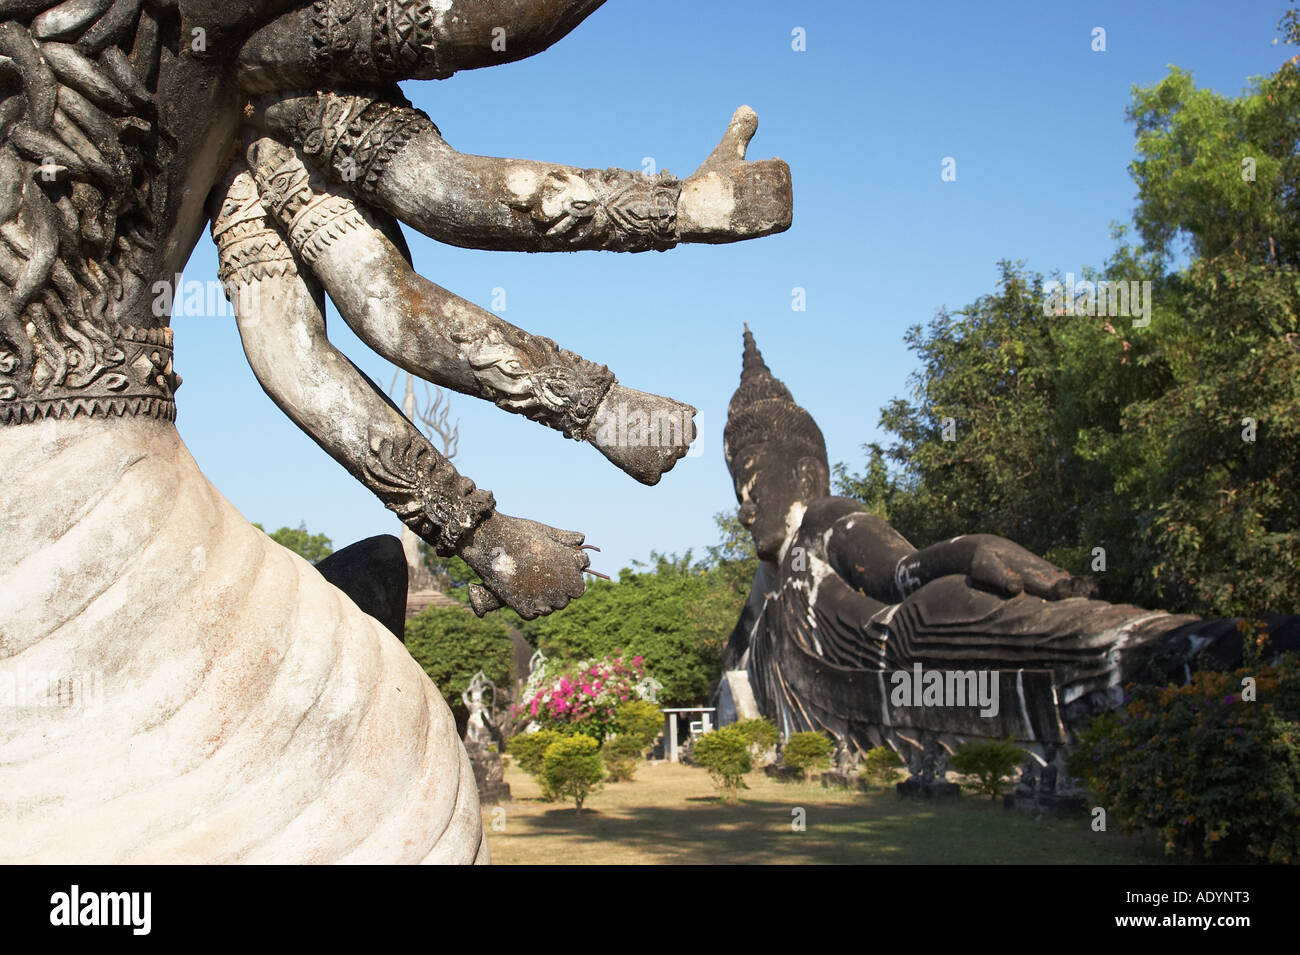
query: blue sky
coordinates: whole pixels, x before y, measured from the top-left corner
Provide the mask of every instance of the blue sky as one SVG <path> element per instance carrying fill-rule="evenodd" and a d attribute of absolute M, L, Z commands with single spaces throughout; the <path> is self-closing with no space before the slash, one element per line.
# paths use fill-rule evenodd
<path fill-rule="evenodd" d="M 748 103 L 761 120 L 749 157 L 780 156 L 792 166 L 795 220 L 786 234 L 728 246 L 683 246 L 665 253 L 504 253 L 452 249 L 407 230 L 416 267 L 426 277 L 486 307 L 497 287 L 506 289 L 505 319 L 609 366 L 626 386 L 673 396 L 699 407 L 700 449 L 650 489 L 621 474 L 593 448 L 473 398 L 451 396 L 462 434 L 457 468 L 494 493 L 501 511 L 587 533 L 595 568 L 612 574 L 652 551 L 679 552 L 716 542 L 712 514 L 736 506 L 720 448 L 726 405 L 738 381 L 742 323 L 748 321 L 770 366 L 821 424 L 832 461 L 861 468 L 863 442 L 880 439 L 879 408 L 906 390 L 916 363 L 902 342 L 908 325 L 927 322 L 939 307 L 959 308 L 994 289 L 999 258 L 1022 259 L 1043 274 L 1101 265 L 1112 248 L 1108 225 L 1129 219 L 1134 202 L 1132 129 L 1123 119 L 1132 85 L 1153 85 L 1175 64 L 1193 72 L 1198 85 L 1236 95 L 1252 76 L 1270 73 L 1292 50 L 1271 44 L 1283 2 L 971 3 L 778 2 L 774 0 L 610 0 L 568 38 L 528 61 L 403 87 L 460 151 L 602 167 L 641 168 L 646 157 L 683 178 L 709 153 L 737 105 Z M 400 533 L 399 521 L 272 405 L 248 369 L 232 318 L 176 315 L 179 430 L 203 470 L 247 518 L 272 528 L 303 523 L 341 545 L 378 533 Z M 330 308 L 330 338 L 374 379 L 387 386 L 394 369 L 359 342 Z M 205 233 L 186 267 L 187 281 L 215 278 L 215 251 Z M 956 159 L 956 182 L 940 181 L 943 157 Z M 1106 29 L 1106 52 L 1091 50 L 1093 27 Z M 806 312 L 791 310 L 795 287 L 806 289 Z M 792 50 L 792 30 L 805 30 L 806 51 Z"/>

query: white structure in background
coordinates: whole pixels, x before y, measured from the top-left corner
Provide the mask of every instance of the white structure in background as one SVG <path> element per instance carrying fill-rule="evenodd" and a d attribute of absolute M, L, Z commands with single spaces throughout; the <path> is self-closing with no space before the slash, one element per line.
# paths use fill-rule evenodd
<path fill-rule="evenodd" d="M 714 707 L 689 707 L 685 708 L 667 708 L 660 710 L 665 716 L 665 758 L 670 762 L 679 762 L 678 714 L 701 714 L 701 719 L 690 721 L 689 736 L 696 737 L 710 732 L 714 729 L 713 716 L 716 711 Z"/>

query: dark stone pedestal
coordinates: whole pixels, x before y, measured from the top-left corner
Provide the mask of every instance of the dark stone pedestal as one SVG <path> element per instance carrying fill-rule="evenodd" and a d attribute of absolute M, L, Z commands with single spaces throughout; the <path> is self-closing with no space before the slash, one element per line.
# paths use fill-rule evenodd
<path fill-rule="evenodd" d="M 928 778 L 918 776 L 912 776 L 896 785 L 896 790 L 900 797 L 920 799 L 943 798 L 954 798 L 960 795 L 960 785 L 940 779 Z"/>
<path fill-rule="evenodd" d="M 782 782 L 798 782 L 802 777 L 798 770 L 791 767 L 787 767 L 774 764 L 764 767 L 764 775 Z"/>
<path fill-rule="evenodd" d="M 466 751 L 469 756 L 481 805 L 491 805 L 512 800 L 510 785 L 503 780 L 503 767 L 499 753 L 475 744 L 471 741 L 466 741 Z"/>
<path fill-rule="evenodd" d="M 858 776 L 839 770 L 828 771 L 818 775 L 823 788 L 832 788 L 849 789 L 856 788 L 858 784 Z"/>

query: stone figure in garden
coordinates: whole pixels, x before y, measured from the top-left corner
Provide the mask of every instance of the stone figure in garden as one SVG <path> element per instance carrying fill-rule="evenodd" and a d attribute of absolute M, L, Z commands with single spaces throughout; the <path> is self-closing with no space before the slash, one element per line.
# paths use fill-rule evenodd
<path fill-rule="evenodd" d="M 622 386 L 610 370 L 510 324 L 414 273 L 398 220 L 446 243 L 489 250 L 664 250 L 682 242 L 727 242 L 783 231 L 792 219 L 789 170 L 780 160 L 746 161 L 757 118 L 739 108 L 717 147 L 687 179 L 458 153 L 396 85 L 515 60 L 546 50 L 602 4 L 594 0 L 0 0 L 0 443 L 8 478 L 0 515 L 0 694 L 20 695 L 0 728 L 0 857 L 10 861 L 486 861 L 487 853 L 468 761 L 441 696 L 395 638 L 317 571 L 249 525 L 200 473 L 173 426 L 178 375 L 168 309 L 154 307 L 209 222 L 249 363 L 270 398 L 441 555 L 458 554 L 480 574 L 475 610 L 509 606 L 528 618 L 553 611 L 583 591 L 584 536 L 499 512 L 492 494 L 458 473 L 386 396 L 328 342 L 323 316 L 326 293 L 363 341 L 404 370 L 589 443 L 634 479 L 652 484 L 684 453 L 693 433 L 690 405 Z M 662 424 L 649 440 L 630 440 L 614 420 Z M 380 547 L 346 566 L 397 566 Z M 375 607 L 398 606 L 401 593 L 380 590 Z"/>
<path fill-rule="evenodd" d="M 471 679 L 466 690 L 462 692 L 462 700 L 468 712 L 464 742 L 474 773 L 477 788 L 481 803 L 494 803 L 509 800 L 511 795 L 510 788 L 503 778 L 504 771 L 497 744 L 499 737 L 491 718 L 491 705 L 495 700 L 496 688 L 480 669 Z"/>
<path fill-rule="evenodd" d="M 751 531 L 760 563 L 746 604 L 724 654 L 724 669 L 746 672 L 759 709 L 787 735 L 804 730 L 823 731 L 860 753 L 887 744 L 904 756 L 918 775 L 942 775 L 948 753 L 964 738 L 1015 739 L 1044 765 L 1059 766 L 1060 749 L 1097 714 L 1120 703 L 1124 684 L 1183 682 L 1200 663 L 1239 664 L 1243 635 L 1236 620 L 1205 620 L 1092 599 L 1092 586 L 1008 540 L 987 534 L 962 536 L 918 549 L 856 499 L 831 495 L 826 445 L 815 421 L 768 368 L 746 328 L 741 381 L 728 408 L 723 447 L 740 507 L 739 520 Z M 1300 617 L 1264 615 L 1275 651 L 1300 646 Z"/>

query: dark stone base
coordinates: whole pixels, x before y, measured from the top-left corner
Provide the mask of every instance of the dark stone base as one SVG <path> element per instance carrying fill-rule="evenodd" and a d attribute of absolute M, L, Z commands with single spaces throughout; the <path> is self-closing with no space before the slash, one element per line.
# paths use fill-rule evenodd
<path fill-rule="evenodd" d="M 764 774 L 769 777 L 781 782 L 796 782 L 800 781 L 802 777 L 799 771 L 791 767 L 779 766 L 774 764 L 764 767 Z"/>
<path fill-rule="evenodd" d="M 1004 809 L 1027 812 L 1056 817 L 1071 817 L 1085 814 L 1088 808 L 1086 798 L 1080 794 L 1067 795 L 1058 793 L 1038 792 L 1026 792 L 1018 790 L 1003 796 Z"/>
<path fill-rule="evenodd" d="M 896 791 L 900 797 L 920 799 L 943 798 L 954 798 L 959 796 L 961 791 L 958 784 L 939 779 L 928 779 L 918 776 L 912 776 L 896 785 Z"/>
<path fill-rule="evenodd" d="M 498 780 L 499 781 L 483 782 L 478 785 L 480 805 L 493 805 L 503 802 L 509 802 L 512 798 L 511 790 L 509 784 Z"/>
<path fill-rule="evenodd" d="M 858 787 L 859 781 L 857 776 L 843 771 L 836 770 L 820 773 L 819 778 L 823 788 L 853 789 Z"/>

